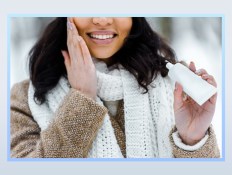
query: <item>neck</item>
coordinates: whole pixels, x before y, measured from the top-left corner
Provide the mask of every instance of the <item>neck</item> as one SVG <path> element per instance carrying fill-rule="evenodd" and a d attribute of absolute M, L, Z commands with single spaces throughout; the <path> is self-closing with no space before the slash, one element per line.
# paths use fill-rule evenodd
<path fill-rule="evenodd" d="M 109 67 L 115 64 L 116 64 L 116 60 L 111 57 L 109 58 L 94 58 L 98 61 L 104 61 L 102 62 L 106 63 L 107 67 Z"/>

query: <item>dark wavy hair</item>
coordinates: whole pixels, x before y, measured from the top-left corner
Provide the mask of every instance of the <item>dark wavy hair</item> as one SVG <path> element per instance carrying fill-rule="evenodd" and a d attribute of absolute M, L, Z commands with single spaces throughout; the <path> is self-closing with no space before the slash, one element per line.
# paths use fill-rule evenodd
<path fill-rule="evenodd" d="M 165 59 L 175 64 L 176 60 L 175 53 L 157 33 L 152 30 L 152 29 L 144 17 L 132 17 L 132 27 L 129 36 L 125 40 L 124 44 L 120 50 L 111 57 L 115 62 L 120 64 L 132 74 L 137 80 L 139 85 L 145 90 L 144 93 L 148 93 L 148 86 L 156 77 L 159 72 L 163 77 L 167 75 L 168 71 L 165 66 L 166 64 Z M 56 86 L 61 76 L 68 77 L 64 63 L 64 59 L 61 53 L 61 50 L 67 50 L 67 30 L 66 26 L 67 18 L 63 17 L 57 18 L 48 25 L 41 37 L 29 52 L 29 65 L 30 79 L 35 89 L 34 99 L 41 104 L 45 102 L 45 94 Z"/>

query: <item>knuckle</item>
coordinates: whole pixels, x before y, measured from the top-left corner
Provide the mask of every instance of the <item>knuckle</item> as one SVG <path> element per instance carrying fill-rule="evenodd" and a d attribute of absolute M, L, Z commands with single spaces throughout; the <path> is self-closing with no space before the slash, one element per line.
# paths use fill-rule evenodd
<path fill-rule="evenodd" d="M 95 64 L 91 64 L 90 62 L 89 67 L 89 69 L 92 71 L 96 71 L 96 69 L 94 65 Z"/>
<path fill-rule="evenodd" d="M 202 69 L 202 73 L 203 72 L 207 74 L 207 71 L 204 69 Z"/>
<path fill-rule="evenodd" d="M 78 45 L 78 41 L 75 39 L 74 38 L 72 43 L 74 47 L 77 47 Z"/>

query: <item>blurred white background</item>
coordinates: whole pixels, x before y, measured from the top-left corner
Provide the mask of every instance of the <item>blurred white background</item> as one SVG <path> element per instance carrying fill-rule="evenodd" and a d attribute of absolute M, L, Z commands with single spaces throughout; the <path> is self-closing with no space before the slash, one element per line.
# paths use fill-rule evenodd
<path fill-rule="evenodd" d="M 221 81 L 222 73 L 222 59 L 221 36 L 222 38 L 221 18 L 215 17 L 193 17 L 189 18 L 185 17 L 157 17 L 151 18 L 147 18 L 153 29 L 162 35 L 168 42 L 175 51 L 179 60 L 183 60 L 187 62 L 194 61 L 197 67 L 206 69 L 208 73 L 214 76 L 218 85 L 218 96 L 216 112 L 213 121 L 214 128 L 216 133 L 220 150 L 222 145 L 222 102 L 221 98 L 222 80 Z M 10 50 L 11 64 L 11 86 L 16 83 L 28 78 L 28 64 L 27 66 L 28 52 L 41 34 L 44 29 L 49 22 L 55 18 L 42 18 L 28 17 L 22 18 L 18 17 L 16 18 L 11 18 L 11 46 Z"/>

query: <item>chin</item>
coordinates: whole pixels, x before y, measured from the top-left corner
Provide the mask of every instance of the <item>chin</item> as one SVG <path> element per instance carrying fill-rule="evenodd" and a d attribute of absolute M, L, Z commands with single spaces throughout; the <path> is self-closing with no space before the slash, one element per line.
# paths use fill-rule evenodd
<path fill-rule="evenodd" d="M 109 60 L 109 58 L 104 58 L 100 57 L 102 58 L 94 57 L 95 58 L 100 61 L 106 62 L 106 64 Z"/>
<path fill-rule="evenodd" d="M 92 57 L 97 58 L 103 60 L 111 58 L 118 50 L 119 49 L 105 47 L 99 48 L 91 48 L 90 46 L 90 52 Z"/>
<path fill-rule="evenodd" d="M 93 57 L 101 60 L 105 60 L 110 58 L 113 54 L 105 54 L 107 55 L 99 54 L 92 54 Z"/>

